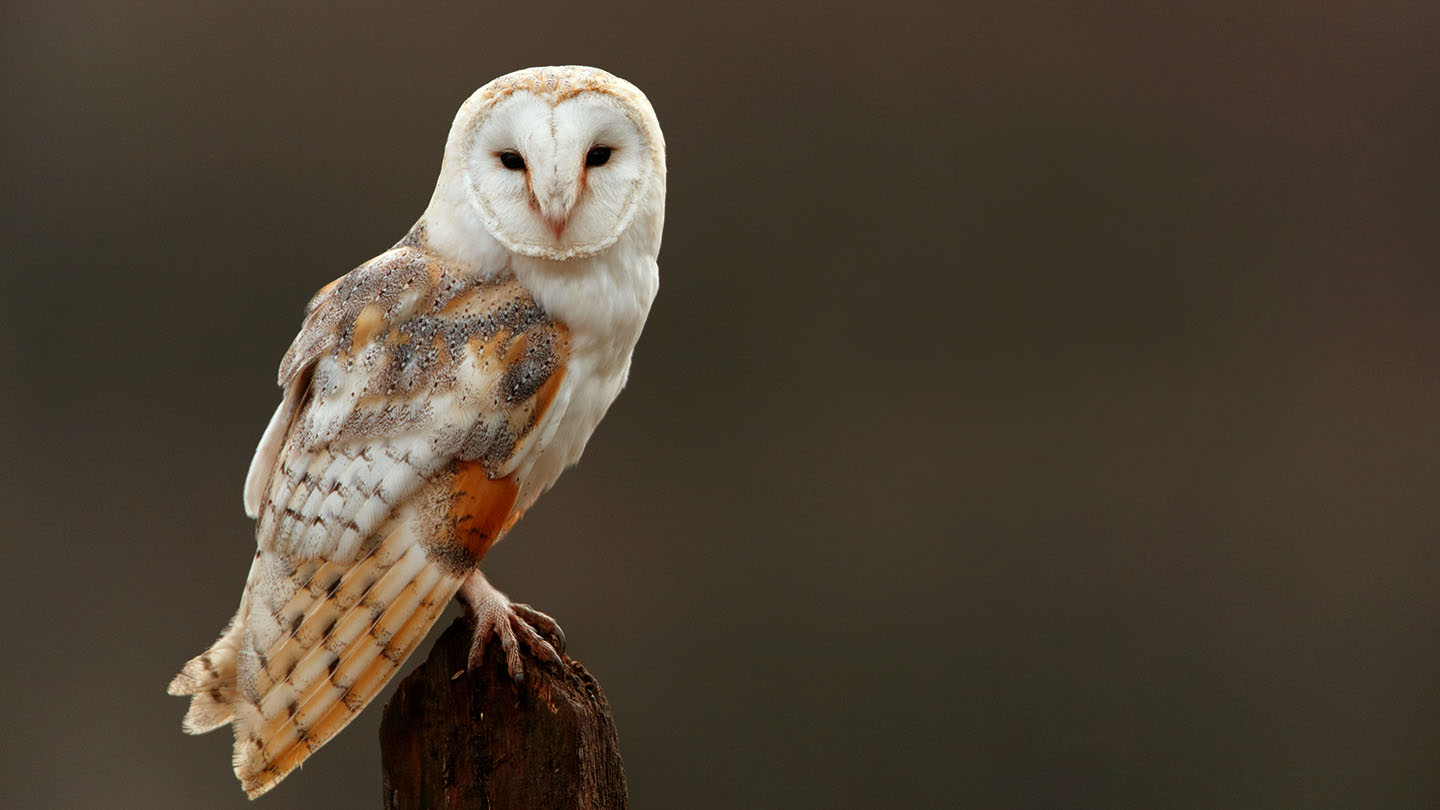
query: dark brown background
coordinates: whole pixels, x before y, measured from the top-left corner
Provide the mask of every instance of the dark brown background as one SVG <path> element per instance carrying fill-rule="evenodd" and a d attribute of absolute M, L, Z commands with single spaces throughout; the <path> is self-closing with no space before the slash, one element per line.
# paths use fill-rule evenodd
<path fill-rule="evenodd" d="M 224 732 L 193 740 L 178 730 L 185 703 L 163 693 L 176 667 L 210 643 L 236 605 L 253 543 L 239 498 L 247 461 L 275 402 L 274 371 L 310 292 L 399 238 L 427 203 L 453 110 L 476 86 L 518 66 L 574 62 L 605 66 L 648 91 L 669 138 L 671 176 L 662 288 L 625 393 L 576 468 L 486 563 L 499 587 L 554 614 L 612 697 L 636 808 L 1105 807 L 1401 807 L 1440 803 L 1439 329 L 1440 5 L 1420 2 L 1214 3 L 1187 11 L 1157 3 L 738 4 L 346 4 L 347 12 L 282 3 L 8 3 L 3 21 L 3 306 L 4 708 L 0 803 L 8 807 L 243 807 Z M 378 806 L 377 705 L 262 802 L 267 808 Z"/>

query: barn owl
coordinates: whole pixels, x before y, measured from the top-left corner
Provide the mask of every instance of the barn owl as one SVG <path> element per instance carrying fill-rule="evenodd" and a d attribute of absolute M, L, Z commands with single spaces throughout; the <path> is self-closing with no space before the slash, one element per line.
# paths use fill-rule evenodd
<path fill-rule="evenodd" d="M 572 66 L 527 69 L 501 77 L 478 89 L 460 108 L 449 133 L 436 189 L 422 217 L 396 246 L 321 289 L 309 304 L 301 330 L 279 365 L 282 400 L 258 444 L 244 487 L 244 506 L 257 521 L 257 547 L 235 617 L 212 648 L 188 662 L 168 690 L 193 697 L 182 727 L 192 734 L 234 724 L 234 770 L 251 798 L 265 793 L 344 727 L 385 686 L 457 592 L 476 621 L 470 661 L 475 663 L 492 637 L 503 646 L 511 676 L 523 681 L 522 647 L 551 662 L 561 660 L 546 635 L 562 639 L 550 617 L 505 597 L 477 569 L 482 557 L 581 454 L 590 435 L 626 382 L 635 345 L 656 292 L 666 180 L 664 139 L 649 101 L 634 85 L 598 69 Z"/>

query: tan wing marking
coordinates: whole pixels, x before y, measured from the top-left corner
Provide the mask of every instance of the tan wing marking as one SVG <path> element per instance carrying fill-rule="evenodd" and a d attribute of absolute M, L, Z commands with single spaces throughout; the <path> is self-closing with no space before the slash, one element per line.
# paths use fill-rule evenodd
<path fill-rule="evenodd" d="M 389 326 L 384 309 L 378 305 L 373 303 L 364 307 L 355 318 L 352 335 L 350 342 L 352 349 L 367 346 L 373 337 Z"/>
<path fill-rule="evenodd" d="M 483 464 L 479 461 L 458 463 L 451 491 L 452 497 L 449 513 L 455 527 L 454 542 L 464 549 L 477 564 L 508 524 L 520 488 L 511 477 L 492 479 L 487 476 Z"/>

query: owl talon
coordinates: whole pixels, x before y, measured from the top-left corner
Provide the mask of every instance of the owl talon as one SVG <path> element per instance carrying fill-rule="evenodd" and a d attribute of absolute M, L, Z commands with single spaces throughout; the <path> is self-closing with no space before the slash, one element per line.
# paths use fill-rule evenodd
<path fill-rule="evenodd" d="M 471 670 L 478 669 L 483 662 L 485 647 L 491 636 L 497 637 L 506 658 L 507 670 L 516 684 L 523 684 L 525 679 L 523 659 L 520 648 L 522 643 L 538 658 L 564 668 L 563 657 L 541 632 L 557 637 L 561 650 L 564 644 L 563 632 L 552 618 L 525 605 L 511 602 L 476 571 L 461 587 L 460 595 L 467 606 L 474 622 L 474 627 L 468 665 Z"/>
<path fill-rule="evenodd" d="M 515 628 L 525 643 L 535 655 L 563 669 L 565 665 L 560 653 L 563 648 L 563 633 L 558 633 L 558 625 L 548 616 L 524 605 L 516 603 L 511 605 Z M 560 640 L 559 650 L 541 633 L 555 630 Z M 537 628 L 532 617 L 542 618 L 549 626 Z"/>
<path fill-rule="evenodd" d="M 566 638 L 562 629 L 553 618 L 523 603 L 512 603 L 511 607 L 518 616 L 543 636 L 543 640 L 548 641 L 554 653 L 563 654 L 566 647 Z"/>

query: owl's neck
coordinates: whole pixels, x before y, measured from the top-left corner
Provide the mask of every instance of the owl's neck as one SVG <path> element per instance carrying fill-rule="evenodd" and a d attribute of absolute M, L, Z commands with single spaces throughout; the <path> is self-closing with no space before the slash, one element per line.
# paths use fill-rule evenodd
<path fill-rule="evenodd" d="M 418 240 L 413 243 L 485 277 L 501 274 L 507 270 L 511 252 L 498 242 L 475 216 L 469 214 L 467 196 L 454 172 L 442 171 L 441 177 L 431 201 L 425 212 L 403 241 Z"/>
<path fill-rule="evenodd" d="M 563 262 L 517 256 L 511 256 L 510 265 L 516 277 L 533 295 L 542 308 L 569 328 L 573 345 L 577 348 L 592 345 L 602 355 L 626 359 L 637 341 L 658 288 L 658 268 L 652 254 L 637 250 L 636 240 L 623 237 L 611 248 L 588 258 Z"/>

